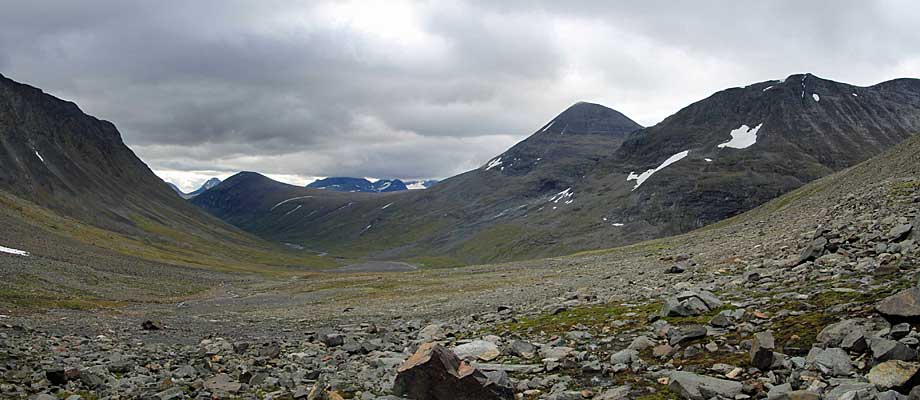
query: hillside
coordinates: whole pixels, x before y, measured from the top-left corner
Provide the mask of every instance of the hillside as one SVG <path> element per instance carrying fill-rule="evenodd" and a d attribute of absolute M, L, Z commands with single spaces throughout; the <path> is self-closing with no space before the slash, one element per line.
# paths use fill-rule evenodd
<path fill-rule="evenodd" d="M 480 168 L 448 179 L 423 193 L 406 193 L 384 198 L 322 196 L 263 181 L 257 189 L 240 185 L 211 192 L 194 203 L 241 228 L 265 238 L 301 244 L 335 254 L 414 260 L 432 265 L 508 260 L 565 254 L 581 250 L 615 246 L 681 233 L 739 214 L 814 180 L 872 157 L 920 131 L 920 80 L 900 79 L 862 88 L 801 73 L 787 78 L 724 90 L 682 109 L 655 126 L 642 129 L 617 111 L 598 105 L 579 102 L 548 123 L 530 137 L 487 162 Z M 227 209 L 225 196 L 237 200 L 257 192 L 260 202 L 249 202 L 243 216 Z M 349 212 L 334 212 L 348 206 Z"/>
<path fill-rule="evenodd" d="M 124 300 L 154 295 L 157 287 L 165 292 L 186 293 L 204 290 L 203 286 L 186 284 L 181 277 L 188 274 L 209 275 L 211 271 L 226 272 L 281 273 L 335 265 L 335 261 L 286 250 L 284 246 L 265 242 L 205 213 L 179 197 L 125 146 L 115 125 L 84 114 L 75 104 L 58 99 L 35 88 L 0 77 L 0 220 L 5 228 L 0 231 L 0 246 L 30 253 L 29 257 L 15 260 L 15 269 L 4 259 L 4 281 L 0 286 L 0 301 L 35 303 L 27 299 L 60 298 L 59 293 L 95 293 L 89 297 Z M 146 285 L 140 283 L 151 276 L 163 277 Z M 87 285 L 87 280 L 99 282 L 108 281 L 112 285 Z"/>

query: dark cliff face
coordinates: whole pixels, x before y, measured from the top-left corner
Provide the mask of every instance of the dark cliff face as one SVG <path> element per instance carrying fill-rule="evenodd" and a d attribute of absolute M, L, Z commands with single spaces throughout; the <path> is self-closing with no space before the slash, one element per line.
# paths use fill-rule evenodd
<path fill-rule="evenodd" d="M 210 231 L 231 228 L 206 214 L 177 196 L 170 187 L 154 174 L 123 142 L 120 134 L 113 124 L 85 114 L 73 103 L 56 98 L 37 89 L 0 76 L 0 190 L 74 218 L 101 227 L 127 233 L 142 233 L 136 224 L 138 218 L 172 224 L 190 231 Z"/>

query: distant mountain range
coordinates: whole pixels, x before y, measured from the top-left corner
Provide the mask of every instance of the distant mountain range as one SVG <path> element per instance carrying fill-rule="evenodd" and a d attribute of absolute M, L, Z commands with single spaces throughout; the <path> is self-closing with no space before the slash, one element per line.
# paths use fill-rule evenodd
<path fill-rule="evenodd" d="M 827 80 L 807 73 L 720 91 L 681 110 L 652 127 L 643 128 L 619 112 L 597 104 L 576 103 L 509 150 L 486 161 L 482 167 L 445 180 L 430 189 L 367 197 L 352 192 L 330 197 L 327 191 L 290 187 L 252 173 L 235 176 L 195 199 L 193 203 L 237 226 L 271 240 L 304 243 L 333 253 L 337 251 L 389 258 L 440 257 L 463 262 L 505 260 L 564 254 L 586 249 L 610 247 L 684 232 L 739 214 L 817 178 L 848 167 L 876 155 L 920 131 L 920 80 L 898 79 L 863 88 Z"/>
<path fill-rule="evenodd" d="M 383 179 L 372 182 L 363 178 L 341 177 L 329 177 L 331 178 L 320 179 L 309 184 L 305 187 L 342 192 L 364 192 L 377 193 L 403 191 L 408 190 L 406 185 L 401 180 L 397 179 L 389 180 Z"/>
<path fill-rule="evenodd" d="M 221 183 L 221 180 L 217 178 L 210 178 L 200 187 L 196 190 L 189 193 L 185 193 L 179 188 L 175 184 L 168 182 L 167 183 L 179 196 L 186 200 L 191 199 L 197 196 L 206 190 L 214 187 Z"/>
<path fill-rule="evenodd" d="M 419 180 L 403 181 L 399 179 L 383 179 L 372 181 L 364 178 L 342 177 L 332 177 L 316 180 L 305 187 L 342 192 L 352 192 L 375 193 L 396 192 L 400 191 L 425 189 L 429 188 L 438 182 L 438 180 Z"/>

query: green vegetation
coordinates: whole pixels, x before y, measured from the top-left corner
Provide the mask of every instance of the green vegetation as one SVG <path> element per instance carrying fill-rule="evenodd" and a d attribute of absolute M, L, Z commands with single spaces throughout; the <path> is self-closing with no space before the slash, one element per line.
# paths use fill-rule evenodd
<path fill-rule="evenodd" d="M 46 309 L 60 309 L 89 310 L 103 308 L 115 308 L 127 304 L 123 302 L 93 298 L 61 297 L 59 294 L 28 291 L 0 288 L 0 304 L 7 303 L 22 309 L 31 309 L 35 310 Z"/>
<path fill-rule="evenodd" d="M 132 223 L 146 234 L 134 236 L 96 227 L 53 212 L 11 195 L 0 193 L 0 208 L 12 211 L 11 216 L 39 229 L 76 240 L 87 245 L 104 248 L 127 256 L 174 265 L 228 272 L 258 273 L 283 276 L 311 269 L 331 268 L 338 265 L 333 259 L 301 253 L 295 254 L 279 247 L 257 247 L 255 238 L 250 244 L 240 243 L 241 236 L 230 235 L 226 238 L 214 239 L 183 232 L 139 215 L 133 216 Z"/>
<path fill-rule="evenodd" d="M 495 328 L 496 332 L 544 332 L 548 334 L 562 334 L 570 330 L 577 325 L 581 325 L 597 332 L 609 327 L 612 321 L 619 320 L 627 323 L 617 328 L 624 330 L 633 329 L 644 324 L 648 316 L 658 312 L 660 305 L 651 303 L 642 305 L 616 304 L 610 304 L 579 307 L 563 311 L 557 314 L 544 314 L 532 317 L 524 317 L 515 322 L 508 323 Z"/>

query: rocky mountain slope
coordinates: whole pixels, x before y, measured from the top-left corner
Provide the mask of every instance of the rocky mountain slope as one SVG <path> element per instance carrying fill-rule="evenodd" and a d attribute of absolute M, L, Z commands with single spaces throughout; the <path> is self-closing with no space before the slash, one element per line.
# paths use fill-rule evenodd
<path fill-rule="evenodd" d="M 920 80 L 901 79 L 861 88 L 800 73 L 780 81 L 768 81 L 722 91 L 685 108 L 655 126 L 642 129 L 620 113 L 596 104 L 577 103 L 538 130 L 534 135 L 476 169 L 448 179 L 423 193 L 407 193 L 385 198 L 335 197 L 318 195 L 267 182 L 259 183 L 258 200 L 245 201 L 240 198 L 256 191 L 242 184 L 210 192 L 194 202 L 213 214 L 262 237 L 296 243 L 339 254 L 408 259 L 434 265 L 530 258 L 613 246 L 681 233 L 739 214 L 817 178 L 872 157 L 920 131 Z M 228 208 L 230 198 L 248 204 L 241 214 Z"/>
<path fill-rule="evenodd" d="M 317 180 L 307 185 L 308 188 L 312 188 L 329 190 L 343 192 L 359 192 L 380 193 L 401 191 L 408 190 L 406 184 L 402 181 L 398 179 L 383 179 L 372 182 L 363 178 L 339 177 L 332 177 Z"/>
<path fill-rule="evenodd" d="M 274 398 L 350 398 L 509 399 L 907 399 L 917 396 L 920 310 L 916 310 L 920 222 L 920 137 L 913 137 L 877 158 L 820 179 L 746 213 L 690 233 L 618 248 L 547 260 L 390 274 L 335 275 L 284 283 L 277 293 L 259 292 L 186 304 L 178 311 L 173 304 L 132 309 L 129 315 L 115 319 L 100 314 L 71 313 L 10 319 L 1 337 L 0 359 L 8 360 L 1 393 L 19 398 L 39 393 L 61 397 L 80 394 L 172 398 L 270 395 Z M 74 327 L 94 326 L 86 334 L 58 333 L 64 321 L 75 321 Z M 308 289 L 329 297 L 298 298 Z M 141 324 L 152 314 L 163 320 Z"/>
<path fill-rule="evenodd" d="M 286 252 L 283 246 L 267 243 L 213 217 L 180 198 L 127 147 L 113 124 L 84 114 L 75 104 L 58 99 L 35 88 L 0 76 L 0 223 L 0 246 L 21 251 L 29 255 L 0 262 L 5 279 L 0 284 L 0 304 L 39 304 L 45 301 L 65 301 L 70 297 L 91 297 L 100 301 L 121 301 L 153 295 L 169 297 L 166 292 L 177 294 L 205 290 L 202 286 L 185 284 L 182 277 L 188 274 L 208 275 L 205 270 L 265 272 L 336 265 L 330 260 Z M 138 285 L 136 279 L 150 280 L 145 285 Z"/>

